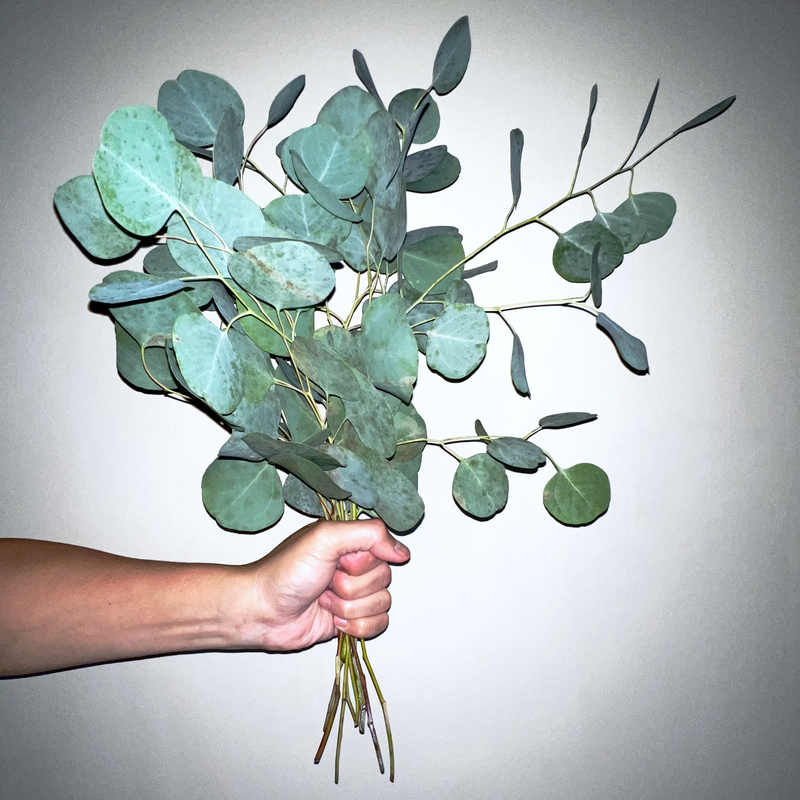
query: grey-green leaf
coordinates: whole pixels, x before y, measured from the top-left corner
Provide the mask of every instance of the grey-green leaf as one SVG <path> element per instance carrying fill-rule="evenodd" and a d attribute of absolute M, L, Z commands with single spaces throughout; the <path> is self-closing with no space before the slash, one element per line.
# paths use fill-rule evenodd
<path fill-rule="evenodd" d="M 165 245 L 158 245 L 150 249 L 145 256 L 143 263 L 143 269 L 146 273 L 163 278 L 176 279 L 187 278 L 191 275 L 179 266 L 170 253 L 169 248 Z M 191 299 L 201 308 L 209 304 L 212 298 L 212 287 L 213 281 L 184 281 L 184 289 L 190 290 Z"/>
<path fill-rule="evenodd" d="M 524 136 L 520 129 L 515 128 L 510 133 L 510 165 L 512 192 L 512 207 L 516 209 L 521 193 L 521 161 L 524 142 Z"/>
<path fill-rule="evenodd" d="M 204 399 L 210 406 L 221 414 L 230 414 L 241 401 L 244 391 L 242 369 L 226 331 L 222 331 L 200 313 L 182 315 L 178 318 L 173 329 L 173 344 L 182 375 L 195 395 Z"/>
<path fill-rule="evenodd" d="M 464 304 L 455 304 L 446 306 L 444 313 L 436 319 L 428 332 L 428 341 L 426 355 L 428 367 L 451 380 L 461 380 L 471 374 L 484 359 L 490 330 L 486 313 L 479 306 Z"/>
<path fill-rule="evenodd" d="M 467 513 L 479 519 L 489 519 L 505 507 L 508 497 L 508 478 L 504 468 L 499 462 L 486 453 L 479 453 L 463 460 L 459 464 L 453 479 L 452 492 L 457 504 Z"/>
<path fill-rule="evenodd" d="M 395 438 L 398 445 L 391 462 L 396 465 L 413 461 L 421 455 L 426 446 L 427 431 L 426 424 L 413 405 L 400 403 L 395 413 L 394 420 Z M 403 445 L 402 442 L 410 442 Z"/>
<path fill-rule="evenodd" d="M 593 464 L 581 463 L 557 472 L 546 484 L 543 494 L 544 505 L 550 514 L 563 524 L 575 526 L 586 525 L 592 522 L 607 510 L 610 502 L 610 485 L 608 477 L 604 471 Z"/>
<path fill-rule="evenodd" d="M 559 236 L 553 252 L 553 265 L 557 273 L 568 282 L 585 283 L 590 281 L 592 254 L 595 244 L 600 243 L 598 258 L 601 278 L 607 278 L 623 260 L 623 247 L 619 239 L 604 226 L 596 222 L 590 221 L 580 223 Z"/>
<path fill-rule="evenodd" d="M 314 306 L 328 296 L 335 287 L 335 276 L 328 262 L 306 243 L 288 241 L 263 245 L 244 252 L 236 253 L 229 260 L 228 269 L 236 281 L 247 291 L 279 310 Z"/>
<path fill-rule="evenodd" d="M 329 470 L 343 466 L 343 462 L 317 448 L 301 443 L 281 440 L 255 431 L 244 436 L 244 440 L 252 450 L 271 462 L 278 456 L 291 455 L 312 463 L 322 470 Z"/>
<path fill-rule="evenodd" d="M 719 116 L 730 108 L 736 99 L 735 95 L 729 97 L 706 110 L 689 121 L 674 131 L 673 136 L 702 125 L 714 119 Z"/>
<path fill-rule="evenodd" d="M 433 193 L 449 187 L 458 179 L 461 169 L 460 160 L 448 152 L 437 167 L 424 178 L 408 182 L 406 187 L 408 191 L 419 193 Z"/>
<path fill-rule="evenodd" d="M 459 234 L 430 235 L 420 241 L 409 242 L 407 237 L 402 253 L 402 261 L 403 277 L 417 292 L 424 293 L 435 283 L 434 293 L 444 293 L 449 284 L 460 277 L 461 268 L 450 271 L 455 265 L 464 259 L 464 248 Z"/>
<path fill-rule="evenodd" d="M 274 456 L 269 462 L 295 475 L 317 492 L 330 499 L 343 500 L 350 497 L 350 493 L 340 487 L 316 464 L 299 456 L 289 453 Z"/>
<path fill-rule="evenodd" d="M 360 344 L 361 355 L 371 382 L 378 387 L 398 397 L 406 404 L 410 401 L 418 369 L 418 356 L 416 342 L 405 313 L 405 305 L 400 295 L 388 294 L 372 300 L 363 311 Z"/>
<path fill-rule="evenodd" d="M 514 331 L 513 336 L 511 363 L 511 375 L 512 383 L 516 391 L 522 396 L 527 397 L 531 396 L 529 385 L 526 373 L 524 351 L 520 337 Z"/>
<path fill-rule="evenodd" d="M 104 207 L 98 188 L 92 175 L 80 175 L 59 186 L 54 195 L 54 204 L 63 223 L 78 242 L 91 256 L 99 259 L 108 260 L 121 258 L 133 252 L 139 245 L 139 239 L 130 235 L 113 220 Z"/>
<path fill-rule="evenodd" d="M 388 108 L 390 114 L 404 130 L 408 128 L 414 114 L 417 103 L 425 93 L 425 89 L 415 88 L 402 91 L 395 96 L 391 101 Z M 421 145 L 432 141 L 438 133 L 440 124 L 440 114 L 438 106 L 432 98 L 427 98 L 430 102 L 428 109 L 420 119 L 413 136 L 413 144 Z"/>
<path fill-rule="evenodd" d="M 180 280 L 166 278 L 162 278 L 128 270 L 122 270 L 111 274 L 115 276 L 113 284 L 104 282 L 92 287 L 89 293 L 90 300 L 96 302 L 110 305 L 114 305 L 169 295 L 185 289 L 187 285 Z"/>
<path fill-rule="evenodd" d="M 161 384 L 170 390 L 174 390 L 178 388 L 172 376 L 164 347 L 151 347 L 145 349 L 145 357 L 150 375 L 143 365 L 140 345 L 120 324 L 115 322 L 116 350 L 116 361 L 117 369 L 122 378 L 136 388 L 148 392 L 159 393 L 163 392 L 163 388 L 151 379 L 150 374 Z"/>
<path fill-rule="evenodd" d="M 293 107 L 299 96 L 305 87 L 305 75 L 300 75 L 291 81 L 279 91 L 271 103 L 268 113 L 267 129 L 277 124 L 286 117 Z"/>
<path fill-rule="evenodd" d="M 449 93 L 460 83 L 466 71 L 470 59 L 471 44 L 468 17 L 464 15 L 449 29 L 438 49 L 434 62 L 432 84 L 436 92 L 441 95 Z"/>
<path fill-rule="evenodd" d="M 447 147 L 444 145 L 439 145 L 417 152 L 409 154 L 406 158 L 403 164 L 403 174 L 406 181 L 411 182 L 419 181 L 427 177 L 441 164 L 447 153 Z"/>
<path fill-rule="evenodd" d="M 184 198 L 193 192 L 202 175 L 199 165 L 191 153 L 176 142 L 167 122 L 156 110 L 146 106 L 120 108 L 108 117 L 101 133 L 100 144 L 94 158 L 94 176 L 106 210 L 118 224 L 138 236 L 151 236 L 161 229 L 174 210 L 184 208 Z"/>
<path fill-rule="evenodd" d="M 580 153 L 582 154 L 590 138 L 592 118 L 597 104 L 598 90 L 597 83 L 592 88 L 590 94 L 590 102 L 588 115 L 581 143 Z"/>
<path fill-rule="evenodd" d="M 360 387 L 354 372 L 344 359 L 333 349 L 317 338 L 298 335 L 289 346 L 292 358 L 298 369 L 326 392 L 337 396 L 345 400 L 358 400 L 361 394 Z"/>
<path fill-rule="evenodd" d="M 649 101 L 632 150 L 633 151 L 638 144 L 649 123 L 656 99 L 660 83 L 660 79 L 657 80 Z"/>
<path fill-rule="evenodd" d="M 357 223 L 362 221 L 361 215 L 350 206 L 340 201 L 332 191 L 314 177 L 308 169 L 299 154 L 289 150 L 289 157 L 292 159 L 297 176 L 308 192 L 318 204 L 335 216 L 348 221 Z M 366 180 L 366 169 L 363 174 Z"/>
<path fill-rule="evenodd" d="M 155 345 L 161 346 L 172 337 L 173 326 L 179 316 L 189 313 L 199 314 L 199 309 L 191 298 L 191 292 L 183 291 L 163 297 L 126 304 L 111 306 L 109 310 L 112 315 L 140 345 L 150 346 Z M 117 280 L 116 273 L 111 273 L 104 279 L 107 283 Z"/>
<path fill-rule="evenodd" d="M 275 390 L 278 395 L 284 417 L 293 441 L 302 443 L 319 433 L 322 428 L 313 412 L 304 398 L 292 389 L 276 385 Z"/>
<path fill-rule="evenodd" d="M 485 428 L 480 420 L 476 418 L 474 425 L 476 433 L 480 438 L 489 440 L 489 436 Z"/>
<path fill-rule="evenodd" d="M 543 451 L 537 445 L 524 439 L 515 437 L 500 437 L 491 441 L 487 447 L 488 454 L 508 467 L 521 470 L 535 470 L 545 465 L 547 459 Z"/>
<path fill-rule="evenodd" d="M 365 129 L 370 118 L 377 112 L 387 113 L 372 95 L 357 86 L 349 86 L 338 91 L 324 104 L 317 117 L 317 123 L 328 123 L 341 134 L 353 138 Z"/>
<path fill-rule="evenodd" d="M 299 512 L 312 517 L 318 518 L 322 517 L 324 512 L 317 493 L 297 477 L 290 473 L 285 479 L 283 489 L 284 499 L 287 505 Z"/>
<path fill-rule="evenodd" d="M 630 216 L 614 212 L 598 212 L 592 221 L 602 225 L 621 240 L 624 254 L 632 252 L 641 244 L 647 232 L 647 226 L 642 218 L 636 213 Z"/>
<path fill-rule="evenodd" d="M 241 126 L 244 121 L 244 106 L 240 97 L 230 84 L 217 76 L 196 70 L 185 70 L 179 74 L 177 80 L 171 80 L 164 83 L 159 90 L 158 103 L 158 111 L 165 116 L 178 139 L 189 144 L 201 147 L 212 145 L 225 112 L 229 107 L 233 109 L 235 121 Z"/>
<path fill-rule="evenodd" d="M 482 274 L 494 271 L 498 268 L 498 261 L 496 260 L 483 265 L 463 270 L 462 276 L 465 280 L 476 276 Z"/>
<path fill-rule="evenodd" d="M 283 511 L 283 489 L 275 467 L 265 462 L 251 462 L 243 460 L 217 459 L 207 469 L 202 480 L 202 496 L 205 507 L 221 527 L 229 530 L 248 533 L 261 531 L 272 526 L 281 518 Z"/>
<path fill-rule="evenodd" d="M 359 50 L 354 49 L 352 54 L 356 75 L 370 94 L 383 109 L 384 105 L 380 97 L 363 54 Z"/>
<path fill-rule="evenodd" d="M 657 192 L 649 192 L 632 195 L 614 210 L 613 214 L 630 217 L 638 217 L 645 223 L 646 231 L 641 243 L 646 243 L 662 237 L 667 232 L 673 221 L 676 211 L 676 202 L 669 194 Z"/>
<path fill-rule="evenodd" d="M 264 208 L 264 215 L 267 221 L 300 240 L 334 247 L 350 235 L 351 223 L 335 216 L 323 208 L 309 195 L 286 195 L 275 199 Z"/>
<path fill-rule="evenodd" d="M 592 252 L 590 275 L 591 295 L 593 303 L 596 308 L 600 308 L 602 303 L 602 281 L 600 273 L 599 260 L 599 252 L 601 244 L 598 240 L 595 245 Z"/>
<path fill-rule="evenodd" d="M 244 136 L 242 126 L 237 119 L 234 109 L 230 106 L 224 113 L 214 140 L 213 155 L 213 174 L 215 179 L 224 183 L 232 185 L 237 181 L 242 164 L 244 153 Z"/>
<path fill-rule="evenodd" d="M 171 238 L 168 242 L 169 251 L 180 267 L 196 276 L 229 275 L 227 266 L 230 255 L 228 250 L 237 239 L 244 236 L 263 236 L 268 230 L 260 207 L 241 190 L 217 180 L 202 178 L 192 195 L 185 201 L 188 208 L 190 231 L 182 217 L 176 214 L 170 221 L 167 232 Z M 193 244 L 197 239 L 204 247 Z"/>
<path fill-rule="evenodd" d="M 557 429 L 564 428 L 596 420 L 598 415 L 586 412 L 565 412 L 546 416 L 539 420 L 539 426 L 544 429 Z"/>
<path fill-rule="evenodd" d="M 596 319 L 596 326 L 607 333 L 612 340 L 622 361 L 631 369 L 636 372 L 645 373 L 649 371 L 646 348 L 643 342 L 626 331 L 620 326 L 601 312 Z"/>

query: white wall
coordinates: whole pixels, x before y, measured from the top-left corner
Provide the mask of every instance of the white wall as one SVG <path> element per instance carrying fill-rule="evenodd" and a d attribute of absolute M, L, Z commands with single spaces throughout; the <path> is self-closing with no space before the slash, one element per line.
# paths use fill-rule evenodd
<path fill-rule="evenodd" d="M 0 796 L 14 800 L 91 800 L 347 797 L 564 798 L 795 798 L 800 796 L 800 582 L 797 376 L 798 370 L 797 83 L 800 16 L 797 5 L 641 0 L 507 2 L 275 3 L 32 1 L 4 11 L 1 38 L 2 354 L 3 461 L 0 507 L 3 534 L 69 541 L 145 558 L 242 562 L 259 557 L 298 525 L 288 514 L 277 529 L 250 538 L 221 531 L 202 509 L 198 482 L 225 435 L 205 417 L 175 402 L 134 393 L 115 375 L 113 331 L 107 319 L 87 311 L 87 291 L 107 270 L 87 262 L 59 227 L 50 202 L 57 185 L 89 169 L 103 120 L 116 106 L 155 102 L 160 83 L 188 67 L 220 73 L 240 91 L 248 108 L 247 133 L 260 128 L 275 91 L 303 71 L 309 84 L 294 113 L 262 146 L 262 161 L 281 136 L 312 121 L 320 104 L 340 86 L 355 82 L 349 53 L 362 50 L 385 97 L 426 81 L 438 41 L 458 15 L 470 13 L 474 56 L 464 84 L 442 101 L 442 140 L 463 160 L 463 178 L 448 193 L 413 200 L 412 224 L 457 224 L 473 247 L 495 231 L 508 207 L 508 130 L 519 125 L 526 133 L 522 212 L 534 212 L 563 193 L 571 176 L 592 82 L 600 84 L 600 101 L 583 177 L 598 178 L 617 165 L 630 145 L 654 81 L 663 78 L 649 141 L 733 92 L 740 98 L 727 116 L 672 143 L 639 171 L 636 190 L 668 191 L 677 198 L 678 214 L 668 237 L 635 253 L 606 284 L 605 310 L 648 344 L 652 375 L 640 378 L 626 371 L 588 316 L 554 308 L 515 317 L 527 346 L 533 400 L 516 398 L 508 380 L 509 335 L 497 324 L 487 361 L 471 381 L 454 387 L 424 373 L 416 396 L 434 437 L 470 432 L 476 415 L 493 430 L 523 433 L 543 414 L 582 408 L 600 414 L 595 424 L 540 437 L 561 462 L 596 461 L 610 473 L 614 495 L 609 513 L 589 529 L 562 529 L 541 508 L 542 476 L 513 476 L 509 508 L 488 524 L 464 518 L 448 494 L 454 462 L 431 451 L 421 472 L 427 519 L 409 539 L 414 561 L 394 574 L 392 628 L 371 647 L 391 708 L 399 765 L 394 787 L 377 775 L 368 740 L 345 739 L 342 786 L 333 790 L 330 754 L 318 768 L 311 765 L 333 671 L 331 645 L 293 656 L 213 654 L 156 659 L 0 682 Z M 549 264 L 550 234 L 527 230 L 496 249 L 502 270 L 475 281 L 479 303 L 563 295 Z M 599 197 L 607 208 L 625 196 L 618 184 Z M 557 224 L 589 215 L 585 205 Z"/>

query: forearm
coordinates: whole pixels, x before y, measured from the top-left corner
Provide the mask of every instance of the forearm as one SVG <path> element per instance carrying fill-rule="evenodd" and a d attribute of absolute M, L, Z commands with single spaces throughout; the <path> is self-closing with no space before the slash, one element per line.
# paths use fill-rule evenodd
<path fill-rule="evenodd" d="M 207 564 L 186 564 L 136 560 L 76 546 L 41 541 L 0 539 L 0 675 L 21 675 L 86 664 L 162 654 L 234 648 L 246 640 L 247 632 L 243 630 L 236 613 L 248 585 L 246 568 Z"/>

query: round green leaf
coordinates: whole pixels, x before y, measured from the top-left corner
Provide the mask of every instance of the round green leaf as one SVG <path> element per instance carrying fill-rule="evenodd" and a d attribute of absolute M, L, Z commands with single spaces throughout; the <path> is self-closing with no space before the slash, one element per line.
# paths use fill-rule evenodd
<path fill-rule="evenodd" d="M 640 218 L 646 226 L 646 232 L 641 243 L 645 243 L 655 240 L 664 236 L 672 224 L 676 211 L 676 202 L 669 194 L 657 192 L 649 192 L 647 193 L 635 194 L 631 196 L 614 210 L 615 215 Z"/>
<path fill-rule="evenodd" d="M 641 244 L 647 232 L 647 226 L 639 215 L 629 216 L 617 213 L 605 212 L 598 212 L 592 221 L 599 223 L 620 239 L 625 254 L 632 252 Z"/>
<path fill-rule="evenodd" d="M 567 281 L 579 283 L 586 283 L 590 281 L 592 254 L 595 244 L 599 241 L 598 263 L 601 279 L 607 278 L 623 260 L 623 247 L 619 239 L 604 226 L 594 221 L 587 221 L 579 224 L 559 236 L 553 252 L 553 265 L 557 273 Z"/>
<path fill-rule="evenodd" d="M 335 247 L 349 236 L 352 225 L 348 221 L 338 218 L 323 208 L 309 195 L 288 195 L 277 198 L 264 208 L 263 212 L 267 221 L 299 240 L 317 243 L 322 245 Z"/>
<path fill-rule="evenodd" d="M 426 357 L 428 366 L 448 379 L 457 380 L 465 378 L 475 370 L 485 357 L 490 330 L 488 318 L 482 308 L 467 304 L 456 304 L 446 306 L 444 313 L 436 319 L 427 334 L 428 338 Z"/>
<path fill-rule="evenodd" d="M 403 164 L 403 174 L 407 182 L 412 182 L 422 180 L 428 176 L 440 165 L 447 154 L 447 147 L 444 145 L 437 145 L 437 146 L 413 153 L 409 154 L 406 158 Z"/>
<path fill-rule="evenodd" d="M 402 251 L 403 278 L 418 292 L 425 292 L 455 265 L 464 259 L 464 250 L 460 233 L 428 236 L 419 241 L 409 242 L 407 238 Z M 458 268 L 442 279 L 434 288 L 434 293 L 442 293 L 446 291 L 450 283 L 460 278 L 462 269 Z"/>
<path fill-rule="evenodd" d="M 281 517 L 283 512 L 283 489 L 276 468 L 264 462 L 254 462 L 230 459 L 216 459 L 207 469 L 202 480 L 202 496 L 205 507 L 222 528 L 239 532 L 257 532 L 273 526 Z"/>
<path fill-rule="evenodd" d="M 444 156 L 439 165 L 423 178 L 409 182 L 406 187 L 408 191 L 419 193 L 433 193 L 449 187 L 458 179 L 461 169 L 460 160 L 448 152 Z"/>
<path fill-rule="evenodd" d="M 240 127 L 244 121 L 244 107 L 241 98 L 231 85 L 217 76 L 196 70 L 185 70 L 179 74 L 177 80 L 166 81 L 160 88 L 158 98 L 158 110 L 168 121 L 178 139 L 191 145 L 203 147 L 212 145 L 226 110 L 232 107 L 235 121 Z"/>
<path fill-rule="evenodd" d="M 488 454 L 508 467 L 524 470 L 534 470 L 546 464 L 546 457 L 543 451 L 535 444 L 524 439 L 513 437 L 501 437 L 491 441 L 487 447 Z"/>
<path fill-rule="evenodd" d="M 165 349 L 161 347 L 150 347 L 145 349 L 145 357 L 150 376 L 143 366 L 141 350 L 139 343 L 125 331 L 119 323 L 115 323 L 116 349 L 116 361 L 117 369 L 122 378 L 137 389 L 148 392 L 161 393 L 164 385 L 169 389 L 174 390 L 178 388 L 173 377 L 169 366 Z M 151 379 L 150 374 L 162 385 L 161 387 Z"/>
<path fill-rule="evenodd" d="M 340 90 L 327 101 L 318 114 L 317 123 L 328 123 L 342 135 L 352 138 L 356 136 L 365 129 L 369 120 L 373 114 L 379 111 L 386 113 L 370 94 L 357 86 L 349 86 Z"/>
<path fill-rule="evenodd" d="M 94 158 L 94 176 L 105 207 L 109 213 L 120 225 L 138 236 L 150 236 L 158 232 L 175 209 L 184 209 L 183 198 L 191 193 L 202 174 L 195 157 L 184 147 L 177 144 L 166 120 L 156 110 L 146 106 L 124 107 L 112 113 L 106 121 L 101 134 L 99 147 Z"/>
<path fill-rule="evenodd" d="M 544 505 L 550 514 L 563 524 L 576 526 L 589 524 L 606 511 L 610 502 L 610 484 L 607 474 L 594 464 L 582 463 L 563 470 L 559 470 L 546 484 L 543 494 Z"/>
<path fill-rule="evenodd" d="M 335 395 L 345 400 L 358 400 L 361 394 L 360 387 L 354 372 L 345 360 L 332 348 L 316 337 L 296 336 L 289 348 L 294 364 L 303 374 L 320 387 L 327 394 Z"/>
<path fill-rule="evenodd" d="M 230 414 L 242 400 L 244 388 L 242 370 L 227 332 L 221 330 L 200 313 L 182 315 L 175 322 L 172 340 L 181 373 L 194 394 L 204 399 L 210 406 L 221 414 Z"/>
<path fill-rule="evenodd" d="M 415 461 L 422 453 L 426 446 L 427 429 L 425 422 L 413 405 L 400 404 L 394 416 L 395 439 L 398 444 L 391 462 L 396 466 L 400 464 Z M 424 441 L 414 441 L 408 445 L 401 442 L 420 439 Z"/>
<path fill-rule="evenodd" d="M 231 256 L 228 266 L 230 273 L 241 286 L 256 297 L 268 303 L 278 310 L 315 306 L 333 291 L 335 284 L 335 275 L 327 261 L 310 246 L 302 242 L 285 241 L 264 245 Z"/>
<path fill-rule="evenodd" d="M 395 96 L 391 101 L 388 108 L 389 112 L 403 129 L 407 128 L 415 109 L 417 102 L 425 93 L 424 89 L 415 88 L 402 91 Z M 438 133 L 440 124 L 440 112 L 434 98 L 430 98 L 430 104 L 420 120 L 413 138 L 413 144 L 421 145 L 432 141 Z"/>
<path fill-rule="evenodd" d="M 192 233 L 179 215 L 174 215 L 170 221 L 167 232 L 168 236 L 193 242 L 197 238 L 204 246 L 205 252 L 195 244 L 170 238 L 168 245 L 170 253 L 181 268 L 196 276 L 216 275 L 218 270 L 224 277 L 229 275 L 227 266 L 230 255 L 224 248 L 231 248 L 238 237 L 259 237 L 266 234 L 266 224 L 261 210 L 257 204 L 239 189 L 218 180 L 203 177 L 190 197 L 185 198 L 185 204 L 193 219 L 189 219 Z M 210 263 L 209 258 L 213 261 L 216 268 Z"/>
<path fill-rule="evenodd" d="M 504 508 L 508 498 L 508 477 L 502 465 L 488 454 L 481 453 L 469 457 L 460 462 L 453 479 L 452 492 L 457 504 L 467 513 L 479 519 L 488 519 Z"/>
<path fill-rule="evenodd" d="M 355 197 L 365 186 L 369 170 L 368 139 L 363 135 L 351 138 L 337 132 L 334 127 L 326 123 L 317 123 L 291 135 L 282 150 L 281 159 L 284 168 L 295 183 L 309 189 L 298 175 L 290 154 L 296 152 L 313 177 L 340 199 Z"/>
<path fill-rule="evenodd" d="M 60 217 L 66 227 L 84 249 L 93 257 L 106 260 L 121 258 L 133 252 L 139 244 L 139 240 L 126 232 L 110 217 L 104 206 L 93 175 L 82 175 L 74 178 L 61 185 L 55 192 L 54 203 Z"/>

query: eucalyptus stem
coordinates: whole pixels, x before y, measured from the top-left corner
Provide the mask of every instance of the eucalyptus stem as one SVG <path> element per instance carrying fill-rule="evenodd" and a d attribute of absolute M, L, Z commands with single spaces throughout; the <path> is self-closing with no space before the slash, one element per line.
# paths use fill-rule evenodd
<path fill-rule="evenodd" d="M 369 729 L 381 775 L 385 773 L 385 766 L 374 721 L 367 683 L 361 661 L 366 665 L 383 711 L 390 757 L 390 780 L 394 781 L 394 748 L 386 703 L 367 655 L 365 641 L 360 639 L 363 654 L 359 657 L 356 638 L 340 631 L 337 640 L 334 681 L 323 724 L 323 735 L 314 758 L 315 765 L 320 762 L 336 722 L 337 710 L 339 715 L 334 773 L 335 783 L 339 781 L 341 751 L 345 716 L 348 710 L 353 719 L 354 725 L 362 735 Z M 348 506 L 341 500 L 334 503 L 332 514 L 325 506 L 325 517 L 337 520 L 356 520 L 362 509 L 351 502 Z"/>

